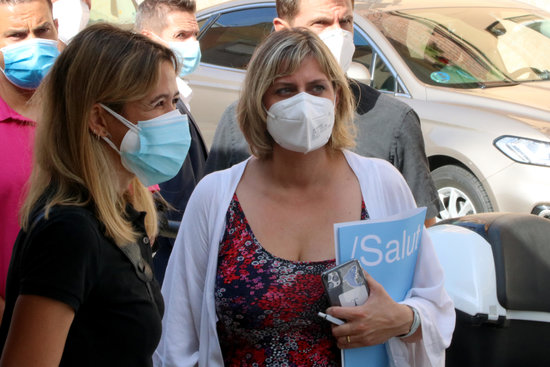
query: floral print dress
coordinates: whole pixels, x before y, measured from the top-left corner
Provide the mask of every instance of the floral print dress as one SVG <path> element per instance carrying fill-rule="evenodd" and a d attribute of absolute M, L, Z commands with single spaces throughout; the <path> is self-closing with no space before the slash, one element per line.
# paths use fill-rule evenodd
<path fill-rule="evenodd" d="M 320 274 L 335 266 L 335 259 L 312 262 L 290 261 L 273 256 L 262 247 L 253 234 L 235 193 L 226 215 L 226 230 L 220 246 L 215 290 L 216 310 L 218 318 L 217 329 L 225 366 L 340 366 L 340 352 L 331 333 L 331 324 L 317 316 L 318 311 L 325 311 L 329 306 L 322 284 Z M 361 219 L 369 218 L 363 201 Z"/>

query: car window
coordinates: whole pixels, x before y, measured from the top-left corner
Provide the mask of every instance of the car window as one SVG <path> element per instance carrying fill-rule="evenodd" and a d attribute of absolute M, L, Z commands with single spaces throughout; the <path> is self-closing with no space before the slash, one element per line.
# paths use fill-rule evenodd
<path fill-rule="evenodd" d="M 202 31 L 209 18 L 204 18 L 206 19 L 198 20 L 198 22 L 199 30 Z"/>
<path fill-rule="evenodd" d="M 371 74 L 371 83 L 372 87 L 378 90 L 388 91 L 395 92 L 395 78 L 393 74 L 389 68 L 380 55 L 376 54 L 374 70 Z"/>
<path fill-rule="evenodd" d="M 272 21 L 276 15 L 276 11 L 274 7 L 264 7 L 260 8 L 247 9 L 228 12 L 221 15 L 201 34 L 200 39 L 202 58 L 202 62 L 221 66 L 241 69 L 245 69 L 257 45 L 272 31 L 273 25 Z"/>
<path fill-rule="evenodd" d="M 360 63 L 366 66 L 369 71 L 372 72 L 371 68 L 373 55 L 373 50 L 368 40 L 364 37 L 362 35 L 357 27 L 355 27 L 354 32 L 354 36 L 355 52 L 353 56 L 353 61 Z"/>
<path fill-rule="evenodd" d="M 376 89 L 391 92 L 395 92 L 395 77 L 386 63 L 377 52 L 374 51 L 369 41 L 362 35 L 360 30 L 355 26 L 354 38 L 354 42 L 356 49 L 353 57 L 353 61 L 358 62 L 366 66 L 371 74 L 371 86 Z"/>
<path fill-rule="evenodd" d="M 423 82 L 434 85 L 469 88 L 478 86 L 479 83 L 496 82 L 506 79 L 501 72 L 483 56 L 460 38 L 455 36 L 434 22 L 428 21 L 424 18 L 389 13 L 372 19 L 375 23 L 401 55 L 413 73 Z"/>
<path fill-rule="evenodd" d="M 550 79 L 550 19 L 521 9 L 460 9 L 424 9 L 366 15 L 391 43 L 412 71 L 422 82 L 433 85 L 457 88 L 482 88 L 507 84 L 512 85 L 516 82 L 546 80 Z"/>

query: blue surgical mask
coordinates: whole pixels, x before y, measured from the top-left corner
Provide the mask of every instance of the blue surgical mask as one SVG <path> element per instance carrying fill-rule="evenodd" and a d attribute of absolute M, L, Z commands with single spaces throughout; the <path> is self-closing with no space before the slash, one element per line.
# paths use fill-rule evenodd
<path fill-rule="evenodd" d="M 109 108 L 101 104 L 103 108 L 129 128 L 121 143 L 120 151 L 108 137 L 102 137 L 110 146 L 120 154 L 122 163 L 126 169 L 135 174 L 144 185 L 149 186 L 168 181 L 178 173 L 187 155 L 191 142 L 188 120 L 187 116 L 175 110 L 147 121 L 140 121 L 135 125 Z"/>
<path fill-rule="evenodd" d="M 21 88 L 28 89 L 36 89 L 55 61 L 59 54 L 57 47 L 57 41 L 40 38 L 35 38 L 6 46 L 0 49 L 3 54 L 5 67 L 2 71 L 8 80 L 13 84 Z"/>
<path fill-rule="evenodd" d="M 192 39 L 181 42 L 168 42 L 170 49 L 174 52 L 181 67 L 179 75 L 182 79 L 186 75 L 191 74 L 198 66 L 200 62 L 201 58 L 201 53 L 199 41 Z"/>

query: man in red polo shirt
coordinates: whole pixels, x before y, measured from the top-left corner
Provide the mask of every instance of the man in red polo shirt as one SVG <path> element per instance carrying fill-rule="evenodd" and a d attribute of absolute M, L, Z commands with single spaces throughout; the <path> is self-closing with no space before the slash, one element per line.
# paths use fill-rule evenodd
<path fill-rule="evenodd" d="M 25 185 L 31 173 L 32 147 L 35 124 L 39 110 L 35 104 L 28 102 L 59 53 L 57 49 L 57 23 L 52 16 L 52 4 L 50 0 L 0 0 L 0 298 L 0 316 L 3 312 L 6 280 L 13 245 L 19 231 L 18 212 L 24 198 Z"/>

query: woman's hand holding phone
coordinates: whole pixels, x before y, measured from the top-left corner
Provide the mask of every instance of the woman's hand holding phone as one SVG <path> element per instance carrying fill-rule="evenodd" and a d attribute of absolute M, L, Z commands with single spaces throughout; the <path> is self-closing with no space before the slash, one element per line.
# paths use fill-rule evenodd
<path fill-rule="evenodd" d="M 361 266 L 357 260 L 353 259 L 343 264 L 337 266 L 322 273 L 321 278 L 327 295 L 329 299 L 330 304 L 334 306 L 356 306 L 364 304 L 367 301 L 369 292 L 368 284 Z"/>
<path fill-rule="evenodd" d="M 347 321 L 342 325 L 332 327 L 333 336 L 337 339 L 337 344 L 339 348 L 344 349 L 354 348 L 379 344 L 383 343 L 392 337 L 405 334 L 409 331 L 414 317 L 411 309 L 406 305 L 397 303 L 390 297 L 381 284 L 377 282 L 369 275 L 363 271 L 370 290 L 368 300 L 362 305 L 351 307 L 332 306 L 327 309 L 326 313 L 333 317 Z"/>

